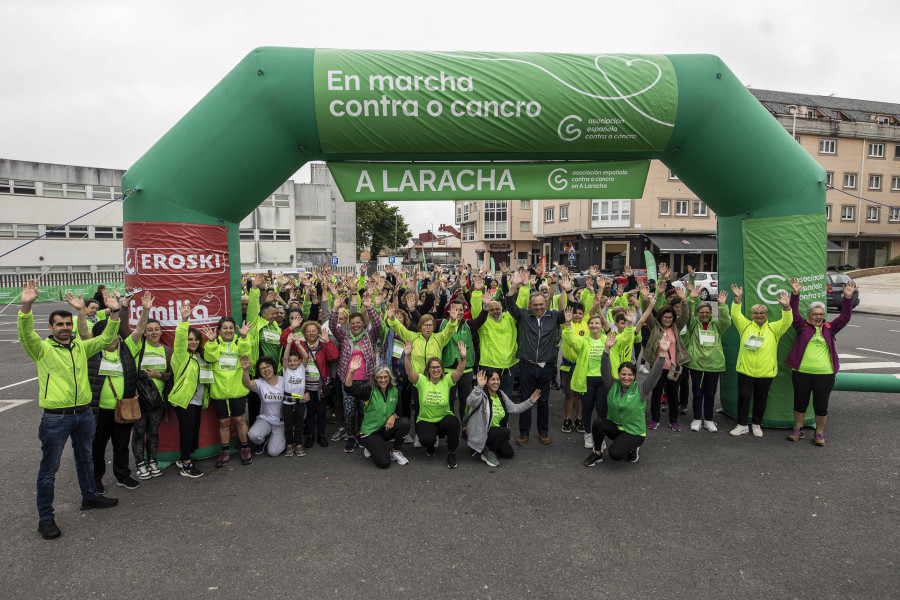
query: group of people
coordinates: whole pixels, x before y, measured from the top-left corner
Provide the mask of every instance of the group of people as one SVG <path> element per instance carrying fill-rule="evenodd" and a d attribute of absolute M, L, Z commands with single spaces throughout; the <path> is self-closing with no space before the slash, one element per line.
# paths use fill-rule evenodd
<path fill-rule="evenodd" d="M 428 457 L 436 456 L 441 438 L 445 438 L 447 467 L 455 469 L 460 441 L 492 468 L 514 456 L 511 415 L 517 414 L 517 446 L 529 444 L 534 419 L 540 444 L 550 444 L 549 394 L 559 378 L 565 397 L 562 432 L 580 431 L 591 454 L 582 463 L 590 468 L 607 458 L 636 462 L 648 428 L 656 430 L 667 407 L 669 425 L 677 433 L 692 389 L 692 431 L 715 431 L 714 402 L 725 361 L 721 337 L 733 324 L 738 334 L 738 423 L 730 434 L 761 436 L 769 386 L 777 372 L 777 343 L 792 325 L 798 336 L 786 364 L 793 370 L 796 424 L 788 440 L 804 438 L 803 424 L 811 395 L 816 419 L 814 443 L 823 446 L 829 396 L 839 365 L 834 336 L 851 319 L 853 283 L 846 284 L 841 315 L 828 324 L 823 303 L 811 303 L 805 319 L 799 314 L 800 282 L 791 280 L 793 293 L 781 293 L 779 319 L 770 321 L 767 305 L 753 305 L 748 319 L 741 310 L 742 289 L 733 284 L 730 308 L 724 290 L 717 295 L 718 316 L 690 281 L 676 288 L 666 264 L 659 265 L 660 281 L 640 282 L 626 266 L 627 285 L 619 286 L 593 268 L 576 282 L 562 266 L 549 273 L 501 265 L 498 274 L 461 265 L 455 273 L 386 267 L 384 272 L 336 274 L 328 266 L 289 277 L 262 274 L 243 278 L 241 319 L 221 318 L 216 327 L 191 325 L 192 307 L 184 302 L 171 349 L 162 343 L 162 324 L 148 317 L 155 298 L 149 293 L 122 296 L 102 289 L 100 299 L 65 298 L 78 315 L 62 309 L 50 314 L 46 340 L 35 333 L 31 309 L 39 288 L 30 280 L 22 292 L 18 329 L 23 348 L 37 365 L 40 388 L 42 458 L 36 486 L 40 534 L 49 539 L 60 535 L 53 513 L 53 484 L 65 440 L 72 437 L 83 508 L 107 508 L 117 503 L 104 495 L 105 451 L 111 440 L 116 485 L 130 489 L 162 473 L 157 460 L 160 424 L 170 404 L 179 422 L 179 473 L 194 479 L 203 474 L 191 457 L 199 445 L 200 418 L 211 403 L 218 421 L 221 449 L 215 467 L 225 467 L 236 450 L 243 465 L 251 465 L 254 454 L 303 456 L 315 446 L 343 440 L 345 453 L 361 449 L 379 468 L 409 464 L 402 445 L 422 447 Z M 134 396 L 140 400 L 141 419 L 127 423 L 118 418 L 117 405 Z M 141 302 L 140 317 L 132 330 L 126 319 L 131 301 Z M 328 439 L 325 427 L 341 413 L 339 429 Z"/>

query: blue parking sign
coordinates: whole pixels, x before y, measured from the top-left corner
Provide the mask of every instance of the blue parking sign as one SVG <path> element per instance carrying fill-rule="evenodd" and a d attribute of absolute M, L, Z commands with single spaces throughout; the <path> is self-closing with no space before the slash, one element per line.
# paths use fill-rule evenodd
<path fill-rule="evenodd" d="M 338 257 L 332 257 L 331 260 L 331 264 L 334 265 L 338 265 Z"/>
<path fill-rule="evenodd" d="M 395 257 L 391 256 L 393 257 L 388 257 L 388 263 L 391 264 L 395 264 Z"/>

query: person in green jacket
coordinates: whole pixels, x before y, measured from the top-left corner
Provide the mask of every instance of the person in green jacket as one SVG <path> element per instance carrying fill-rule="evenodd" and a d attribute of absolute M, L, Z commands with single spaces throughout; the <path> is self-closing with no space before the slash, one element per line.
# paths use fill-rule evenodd
<path fill-rule="evenodd" d="M 637 369 L 633 362 L 625 362 L 619 365 L 617 372 L 618 378 L 613 377 L 610 352 L 617 342 L 615 333 L 611 333 L 606 339 L 602 363 L 602 376 L 609 389 L 607 400 L 608 416 L 595 421 L 592 430 L 593 436 L 601 441 L 583 462 L 584 466 L 591 468 L 602 461 L 602 447 L 606 447 L 610 460 L 617 461 L 625 459 L 633 463 L 639 461 L 639 448 L 646 439 L 646 404 L 663 372 L 671 342 L 669 337 L 662 337 L 659 341 L 657 347 L 658 356 L 647 378 L 638 385 L 635 381 Z"/>
<path fill-rule="evenodd" d="M 245 415 L 249 390 L 242 384 L 243 373 L 239 366 L 240 357 L 251 354 L 253 343 L 246 337 L 236 338 L 236 331 L 245 337 L 251 327 L 246 323 L 238 330 L 232 317 L 223 317 L 219 322 L 217 331 L 205 326 L 201 331 L 206 338 L 203 350 L 203 358 L 213 367 L 213 382 L 210 389 L 210 397 L 218 420 L 221 449 L 216 468 L 223 468 L 230 459 L 231 424 L 234 423 L 239 440 L 242 464 L 247 465 L 252 464 L 252 458 L 248 443 L 248 425 Z"/>
<path fill-rule="evenodd" d="M 71 437 L 79 485 L 82 496 L 81 510 L 112 507 L 119 503 L 117 499 L 105 497 L 97 493 L 92 456 L 92 444 L 95 427 L 95 418 L 91 408 L 92 393 L 88 378 L 87 359 L 101 351 L 115 339 L 118 329 L 118 300 L 107 291 L 103 296 L 111 309 L 110 324 L 99 337 L 87 340 L 74 340 L 71 312 L 63 310 L 51 312 L 49 320 L 50 337 L 42 340 L 34 330 L 32 306 L 40 294 L 37 280 L 29 280 L 23 288 L 21 296 L 21 307 L 17 317 L 18 336 L 22 349 L 36 363 L 39 388 L 39 406 L 44 410 L 39 427 L 42 455 L 37 478 L 37 507 L 39 515 L 38 532 L 46 539 L 54 539 L 62 534 L 55 522 L 53 506 L 55 477 L 66 442 Z M 77 309 L 83 318 L 83 303 Z"/>
<path fill-rule="evenodd" d="M 738 373 L 738 423 L 730 433 L 733 437 L 749 433 L 748 420 L 751 398 L 753 402 L 752 431 L 755 437 L 763 437 L 761 425 L 766 408 L 769 389 L 778 369 L 777 360 L 777 351 L 779 340 L 792 325 L 792 312 L 790 306 L 790 294 L 783 290 L 777 301 L 782 307 L 782 315 L 780 321 L 768 322 L 768 307 L 763 304 L 757 304 L 751 307 L 752 320 L 748 320 L 741 311 L 742 288 L 732 283 L 733 301 L 731 307 L 731 316 L 740 337 L 740 345 L 736 369 Z"/>
<path fill-rule="evenodd" d="M 718 317 L 715 323 L 712 322 L 712 307 L 707 303 L 700 303 L 700 289 L 686 284 L 690 292 L 687 309 L 691 315 L 684 338 L 692 361 L 688 365 L 693 391 L 692 398 L 693 420 L 689 428 L 695 432 L 704 427 L 710 432 L 717 432 L 717 427 L 713 419 L 715 396 L 717 392 L 720 374 L 725 371 L 725 360 L 721 337 L 731 324 L 730 312 L 726 304 L 727 292 L 720 291 L 717 298 L 718 304 Z"/>
<path fill-rule="evenodd" d="M 410 463 L 401 451 L 405 435 L 410 431 L 411 424 L 408 418 L 400 416 L 398 406 L 399 394 L 388 365 L 382 364 L 375 367 L 371 382 L 364 385 L 354 385 L 353 375 L 362 365 L 362 357 L 358 355 L 351 359 L 344 384 L 344 392 L 356 396 L 364 405 L 364 414 L 360 429 L 359 442 L 368 452 L 376 466 L 383 469 L 389 467 L 391 460 L 402 466 Z M 389 453 L 388 442 L 394 440 Z"/>
<path fill-rule="evenodd" d="M 488 293 L 482 296 L 482 292 L 476 289 L 471 296 L 472 317 L 477 318 L 483 310 L 488 313 L 488 317 L 479 329 L 480 367 L 496 369 L 500 374 L 501 380 L 500 389 L 508 398 L 512 398 L 515 379 L 515 370 L 517 366 L 518 335 L 516 321 L 509 313 L 504 311 L 506 296 L 502 293 L 499 300 L 495 300 Z"/>
<path fill-rule="evenodd" d="M 199 434 L 202 410 L 208 408 L 210 397 L 210 388 L 214 381 L 213 367 L 204 360 L 204 336 L 200 331 L 190 326 L 191 307 L 187 301 L 179 305 L 181 320 L 176 329 L 171 360 L 172 371 L 175 378 L 168 399 L 178 419 L 180 459 L 175 463 L 183 477 L 197 478 L 203 475 L 202 471 L 192 463 L 191 454 L 199 448 Z"/>

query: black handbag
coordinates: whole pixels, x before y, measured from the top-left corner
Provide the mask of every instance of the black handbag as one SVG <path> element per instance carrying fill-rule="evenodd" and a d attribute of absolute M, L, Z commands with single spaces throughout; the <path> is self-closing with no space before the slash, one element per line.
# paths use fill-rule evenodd
<path fill-rule="evenodd" d="M 137 379 L 136 386 L 138 398 L 140 406 L 143 410 L 150 411 L 157 410 L 163 406 L 163 399 L 158 389 L 153 380 L 140 371 Z M 143 358 L 146 341 L 143 340 L 137 363 L 139 369 Z"/>

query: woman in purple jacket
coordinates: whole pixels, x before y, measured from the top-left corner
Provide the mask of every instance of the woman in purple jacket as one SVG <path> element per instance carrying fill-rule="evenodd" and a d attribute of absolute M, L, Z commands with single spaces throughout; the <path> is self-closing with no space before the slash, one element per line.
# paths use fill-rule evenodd
<path fill-rule="evenodd" d="M 798 310 L 802 283 L 796 278 L 790 282 L 793 289 L 790 304 L 793 314 L 793 326 L 797 332 L 797 339 L 785 363 L 792 369 L 792 380 L 794 391 L 794 409 L 795 427 L 787 439 L 794 442 L 804 438 L 803 425 L 811 394 L 814 409 L 816 429 L 813 442 L 817 446 L 825 446 L 824 429 L 827 419 L 828 400 L 835 381 L 835 375 L 839 369 L 839 360 L 835 345 L 835 337 L 850 321 L 853 303 L 852 295 L 856 288 L 855 282 L 848 282 L 843 289 L 843 302 L 841 314 L 831 322 L 826 322 L 826 306 L 821 302 L 812 302 L 807 311 L 807 320 L 801 317 Z"/>

